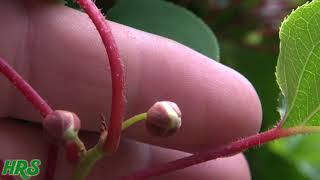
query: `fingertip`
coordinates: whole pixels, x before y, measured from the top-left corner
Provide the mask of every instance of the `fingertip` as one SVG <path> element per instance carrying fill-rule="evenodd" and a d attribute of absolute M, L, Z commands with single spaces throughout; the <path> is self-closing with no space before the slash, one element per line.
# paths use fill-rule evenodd
<path fill-rule="evenodd" d="M 219 146 L 226 143 L 255 133 L 259 131 L 261 124 L 262 114 L 260 100 L 254 88 L 249 81 L 238 72 L 194 51 L 191 49 L 173 41 L 160 37 L 138 31 L 132 29 L 128 29 L 131 33 L 149 40 L 143 43 L 140 40 L 139 47 L 135 52 L 129 51 L 132 58 L 129 63 L 128 74 L 130 74 L 128 101 L 128 112 L 129 116 L 142 112 L 149 108 L 154 102 L 164 100 L 172 101 L 178 104 L 182 112 L 182 124 L 181 131 L 172 138 L 162 139 L 149 136 L 141 124 L 129 129 L 128 136 L 141 141 L 165 147 L 173 148 L 190 152 L 194 152 L 205 149 Z M 137 44 L 133 42 L 130 43 L 126 42 L 127 49 L 134 49 L 129 47 Z"/>
<path fill-rule="evenodd" d="M 262 108 L 260 100 L 258 95 L 255 89 L 248 79 L 246 79 L 243 75 L 231 68 L 225 67 L 230 71 L 229 76 L 225 81 L 229 81 L 229 88 L 224 89 L 225 93 L 224 95 L 226 98 L 227 104 L 225 104 L 226 109 L 221 118 L 226 120 L 229 119 L 229 121 L 222 121 L 221 124 L 223 126 L 228 126 L 229 129 L 231 129 L 231 136 L 234 132 L 232 139 L 236 138 L 243 137 L 257 133 L 260 129 L 262 122 Z M 208 116 L 211 114 L 209 109 Z M 223 127 L 221 132 L 223 135 Z M 224 122 L 227 124 L 222 123 Z"/>
<path fill-rule="evenodd" d="M 233 69 L 217 63 L 216 65 L 221 67 L 222 71 L 213 74 L 215 80 L 208 82 L 208 90 L 205 102 L 206 102 L 205 110 L 202 117 L 203 121 L 203 125 L 199 132 L 199 141 L 193 151 L 200 151 L 204 149 L 213 148 L 220 146 L 239 139 L 245 137 L 258 133 L 262 123 L 262 109 L 260 100 L 258 95 L 252 84 L 241 74 Z"/>

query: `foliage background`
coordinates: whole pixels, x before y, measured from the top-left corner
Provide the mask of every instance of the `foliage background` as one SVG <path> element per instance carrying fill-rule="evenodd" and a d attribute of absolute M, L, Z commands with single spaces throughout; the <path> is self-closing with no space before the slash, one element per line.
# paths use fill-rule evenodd
<path fill-rule="evenodd" d="M 279 40 L 278 36 L 279 26 L 284 17 L 291 12 L 291 10 L 306 2 L 305 0 L 168 0 L 179 6 L 184 7 L 192 12 L 204 21 L 214 33 L 218 40 L 220 48 L 220 56 L 211 55 L 222 63 L 235 69 L 248 78 L 256 89 L 262 103 L 263 109 L 263 121 L 262 130 L 266 130 L 274 126 L 279 118 L 279 113 L 277 112 L 279 92 L 280 92 L 275 77 L 275 68 L 279 52 Z M 253 180 L 280 180 L 284 179 L 297 180 L 311 179 L 313 180 L 320 179 L 320 157 L 318 153 L 320 149 L 320 143 L 315 143 L 320 140 L 320 135 L 311 135 L 309 136 L 302 136 L 274 142 L 256 149 L 251 149 L 245 153 L 250 165 Z M 102 10 L 105 14 L 109 13 L 111 8 L 118 4 L 117 0 L 97 0 L 96 3 Z M 142 21 L 147 21 L 149 17 L 144 17 L 147 19 L 142 19 L 130 20 L 139 27 Z M 174 39 L 179 39 L 179 32 L 168 37 Z M 67 1 L 67 5 L 73 7 L 77 8 L 71 1 Z M 133 2 L 137 2 L 141 0 L 130 0 Z"/>

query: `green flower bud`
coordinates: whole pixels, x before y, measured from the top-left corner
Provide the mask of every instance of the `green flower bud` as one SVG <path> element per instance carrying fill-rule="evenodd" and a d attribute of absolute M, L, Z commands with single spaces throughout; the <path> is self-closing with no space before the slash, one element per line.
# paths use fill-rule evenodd
<path fill-rule="evenodd" d="M 161 102 L 157 102 L 147 111 L 146 124 L 146 128 L 149 132 L 152 135 L 156 136 L 165 137 L 170 136 L 176 133 L 177 131 L 181 126 L 181 112 L 177 105 L 175 103 L 167 101 L 159 101 Z"/>

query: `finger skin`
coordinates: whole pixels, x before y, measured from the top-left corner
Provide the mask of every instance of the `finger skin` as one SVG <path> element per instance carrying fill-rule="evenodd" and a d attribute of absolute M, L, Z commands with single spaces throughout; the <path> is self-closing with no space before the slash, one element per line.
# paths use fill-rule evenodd
<path fill-rule="evenodd" d="M 94 180 L 117 179 L 121 176 L 130 174 L 131 172 L 139 170 L 166 162 L 189 155 L 183 152 L 161 148 L 125 139 L 123 139 L 120 145 L 119 151 L 111 157 L 107 157 L 97 163 L 88 178 Z M 18 121 L 10 119 L 1 119 L 0 124 L 0 145 L 1 143 L 0 159 L 26 159 L 24 160 L 40 159 L 42 163 L 39 175 L 30 179 L 37 180 L 43 179 L 44 166 L 46 157 L 46 143 L 42 136 L 42 130 L 40 126 L 37 126 L 33 123 L 22 123 Z M 250 175 L 248 167 L 243 155 L 240 154 L 229 158 L 224 158 L 207 162 L 197 165 L 162 176 L 151 179 L 160 180 L 175 180 L 181 178 L 187 180 L 197 179 L 206 180 L 216 179 L 219 180 L 250 180 Z M 55 179 L 71 179 L 73 168 L 69 163 L 64 160 L 64 152 L 61 150 L 58 161 L 55 177 Z M 81 135 L 88 146 L 92 145 L 96 142 L 98 134 L 85 132 Z"/>
<path fill-rule="evenodd" d="M 142 122 L 126 131 L 126 136 L 141 141 L 161 146 L 192 152 L 219 146 L 234 139 L 256 133 L 260 129 L 261 119 L 261 108 L 259 99 L 253 87 L 245 78 L 235 71 L 208 58 L 182 45 L 167 39 L 114 23 L 110 23 L 125 64 L 127 81 L 127 107 L 126 118 L 147 111 L 152 104 L 160 100 L 167 100 L 176 102 L 181 109 L 183 120 L 180 132 L 172 137 L 163 139 L 152 137 L 147 133 Z M 103 46 L 93 25 L 85 14 L 56 4 L 41 4 L 41 6 L 23 7 L 17 6 L 24 11 L 18 13 L 11 9 L 6 10 L 4 5 L 11 3 L 7 0 L 0 2 L 0 12 L 7 12 L 13 20 L 17 19 L 16 23 L 12 25 L 3 18 L 0 23 L 6 23 L 6 31 L 0 30 L 0 38 L 5 40 L 0 43 L 0 56 L 5 57 L 55 109 L 64 109 L 72 111 L 78 114 L 82 121 L 82 128 L 95 131 L 99 129 L 99 113 L 104 112 L 108 114 L 110 110 L 111 90 L 110 74 Z M 7 111 L 2 114 L 22 119 L 27 119 L 33 121 L 40 121 L 40 116 L 16 90 L 10 89 L 1 93 L 0 98 L 10 96 L 8 107 L 4 107 Z M 19 33 L 19 38 L 14 38 L 17 26 L 23 33 Z M 6 87 L 8 83 L 0 80 L 0 85 Z"/>
<path fill-rule="evenodd" d="M 251 178 L 248 165 L 246 160 L 243 154 L 238 154 L 228 158 L 223 158 L 215 160 L 208 161 L 203 163 L 180 170 L 163 175 L 152 179 L 157 180 L 161 180 L 163 179 L 168 180 L 187 179 L 194 180 L 192 179 L 211 180 L 236 180 L 234 179 L 241 180 L 250 180 Z M 153 146 L 150 146 L 151 156 L 150 158 L 152 161 L 149 166 L 157 165 L 174 160 L 184 157 L 190 154 L 179 151 L 173 150 L 169 150 Z"/>

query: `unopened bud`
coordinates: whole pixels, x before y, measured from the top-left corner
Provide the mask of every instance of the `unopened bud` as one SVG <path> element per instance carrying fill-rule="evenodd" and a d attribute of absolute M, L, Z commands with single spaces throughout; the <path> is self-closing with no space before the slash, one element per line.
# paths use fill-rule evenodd
<path fill-rule="evenodd" d="M 146 127 L 147 129 L 151 135 L 165 137 L 173 135 L 180 127 L 181 125 L 181 112 L 177 105 L 175 103 L 167 101 L 159 101 L 161 102 L 157 102 L 148 110 L 146 120 Z"/>
<path fill-rule="evenodd" d="M 68 111 L 60 110 L 56 110 L 50 114 L 46 116 L 43 122 L 43 126 L 46 137 L 52 142 L 55 143 L 61 143 L 67 141 L 65 140 L 70 140 L 76 137 L 78 132 L 80 128 L 80 120 L 78 116 L 74 113 Z"/>

